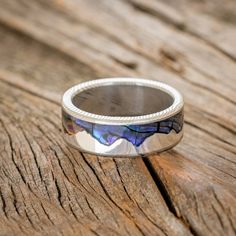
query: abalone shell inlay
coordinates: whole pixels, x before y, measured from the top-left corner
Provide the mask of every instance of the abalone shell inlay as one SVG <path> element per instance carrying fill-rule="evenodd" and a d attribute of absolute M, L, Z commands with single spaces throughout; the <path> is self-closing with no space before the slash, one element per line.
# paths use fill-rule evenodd
<path fill-rule="evenodd" d="M 125 139 L 130 142 L 137 147 L 141 145 L 145 140 L 147 138 L 156 133 L 169 134 L 173 130 L 178 133 L 182 130 L 183 124 L 183 109 L 179 113 L 165 120 L 148 124 L 136 125 L 105 125 L 92 123 L 75 118 L 69 115 L 64 111 L 62 112 L 63 122 L 63 126 L 66 133 L 70 135 L 75 134 L 78 132 L 85 131 L 88 133 L 102 144 L 109 146 L 119 139 L 121 138 Z"/>

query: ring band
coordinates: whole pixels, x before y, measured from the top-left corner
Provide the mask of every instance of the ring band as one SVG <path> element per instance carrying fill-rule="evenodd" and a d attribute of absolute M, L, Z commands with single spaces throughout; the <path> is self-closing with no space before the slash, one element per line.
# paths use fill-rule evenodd
<path fill-rule="evenodd" d="M 174 88 L 166 84 L 156 81 L 137 78 L 106 78 L 85 82 L 77 85 L 67 90 L 64 94 L 62 100 L 62 122 L 64 130 L 64 136 L 67 143 L 82 151 L 104 156 L 134 156 L 164 151 L 176 145 L 181 139 L 183 135 L 183 109 L 184 103 L 181 94 Z"/>

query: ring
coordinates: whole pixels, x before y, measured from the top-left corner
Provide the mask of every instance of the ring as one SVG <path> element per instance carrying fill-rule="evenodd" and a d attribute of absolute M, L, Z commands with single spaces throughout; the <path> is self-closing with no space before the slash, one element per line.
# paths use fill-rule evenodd
<path fill-rule="evenodd" d="M 81 151 L 104 156 L 135 156 L 159 152 L 169 149 L 177 144 L 183 136 L 183 110 L 184 104 L 182 96 L 177 90 L 170 86 L 161 82 L 137 78 L 105 78 L 81 83 L 67 90 L 64 94 L 62 100 L 62 121 L 64 133 L 64 137 L 67 143 Z"/>

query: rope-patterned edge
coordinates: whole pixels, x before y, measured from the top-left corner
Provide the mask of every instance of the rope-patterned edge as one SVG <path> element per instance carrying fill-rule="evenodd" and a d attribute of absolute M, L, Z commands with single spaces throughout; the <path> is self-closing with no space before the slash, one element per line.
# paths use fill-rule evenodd
<path fill-rule="evenodd" d="M 184 104 L 182 96 L 177 90 L 170 86 L 164 83 L 158 81 L 150 80 L 139 78 L 128 78 L 124 77 L 122 78 L 107 78 L 88 81 L 74 86 L 67 90 L 64 94 L 62 100 L 62 107 L 67 113 L 76 118 L 89 122 L 101 124 L 115 125 L 132 124 L 145 124 L 166 119 L 178 113 L 182 109 Z M 87 112 L 76 107 L 72 102 L 73 97 L 82 91 L 97 87 L 103 86 L 114 85 L 120 85 L 122 84 L 126 84 L 130 85 L 143 86 L 154 88 L 161 90 L 167 93 L 173 97 L 174 101 L 172 105 L 166 109 L 162 111 L 150 114 L 139 116 L 126 116 L 122 117 L 118 116 L 107 116 L 99 115 Z"/>

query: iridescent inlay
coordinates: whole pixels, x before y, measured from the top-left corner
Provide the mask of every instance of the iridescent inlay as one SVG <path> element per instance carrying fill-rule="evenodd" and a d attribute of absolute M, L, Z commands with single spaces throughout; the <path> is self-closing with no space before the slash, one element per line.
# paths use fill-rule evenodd
<path fill-rule="evenodd" d="M 183 109 L 179 113 L 165 120 L 148 124 L 136 125 L 105 125 L 92 123 L 79 119 L 74 118 L 63 111 L 62 115 L 63 119 L 63 126 L 67 134 L 74 134 L 78 132 L 85 131 L 88 133 L 102 144 L 109 146 L 113 144 L 117 140 L 122 138 L 125 139 L 137 147 L 141 145 L 145 140 L 147 138 L 151 136 L 156 133 L 169 134 L 172 130 L 178 133 L 182 130 L 183 124 Z"/>

